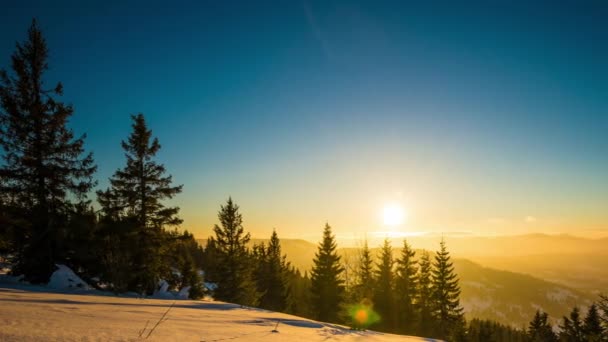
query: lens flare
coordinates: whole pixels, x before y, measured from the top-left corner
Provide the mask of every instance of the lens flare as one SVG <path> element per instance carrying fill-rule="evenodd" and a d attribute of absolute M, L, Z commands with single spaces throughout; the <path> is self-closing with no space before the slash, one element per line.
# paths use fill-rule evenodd
<path fill-rule="evenodd" d="M 361 303 L 350 306 L 348 310 L 350 317 L 352 321 L 352 325 L 353 329 L 359 330 L 363 330 L 380 320 L 380 316 L 372 309 L 371 305 Z"/>

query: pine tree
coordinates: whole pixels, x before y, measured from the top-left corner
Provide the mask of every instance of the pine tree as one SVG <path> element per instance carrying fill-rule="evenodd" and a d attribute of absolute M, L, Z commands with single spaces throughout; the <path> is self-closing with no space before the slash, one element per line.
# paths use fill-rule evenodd
<path fill-rule="evenodd" d="M 260 296 L 260 307 L 264 309 L 264 304 L 262 303 L 262 299 L 266 294 L 268 285 L 269 273 L 269 265 L 266 247 L 263 241 L 260 243 L 255 243 L 252 248 L 250 253 L 250 257 L 254 268 L 253 277 L 254 282 L 255 280 L 257 291 Z"/>
<path fill-rule="evenodd" d="M 527 337 L 525 332 L 499 323 L 494 321 L 482 320 L 475 318 L 469 322 L 467 332 L 466 341 L 471 342 L 527 342 Z"/>
<path fill-rule="evenodd" d="M 563 322 L 561 326 L 560 340 L 566 342 L 581 342 L 586 341 L 584 336 L 583 325 L 580 315 L 580 310 L 578 307 L 574 307 L 569 316 L 570 317 L 563 317 Z"/>
<path fill-rule="evenodd" d="M 585 341 L 594 342 L 598 342 L 608 340 L 603 338 L 608 336 L 604 336 L 604 330 L 601 323 L 601 318 L 597 306 L 594 302 L 589 308 L 583 324 L 583 329 Z"/>
<path fill-rule="evenodd" d="M 367 240 L 365 240 L 364 245 L 359 254 L 357 269 L 355 273 L 355 283 L 353 287 L 354 297 L 355 302 L 361 303 L 363 301 L 369 301 L 372 299 L 374 286 L 373 271 L 373 261 Z"/>
<path fill-rule="evenodd" d="M 178 291 L 188 288 L 189 298 L 194 299 L 201 298 L 204 294 L 203 280 L 199 272 L 202 267 L 202 249 L 193 236 L 187 230 L 180 234 L 177 229 L 171 232 L 167 232 L 166 244 L 170 245 L 165 256 L 163 254 L 163 260 L 168 261 L 166 269 L 162 276 L 169 284 L 171 289 Z"/>
<path fill-rule="evenodd" d="M 288 274 L 289 292 L 287 299 L 287 308 L 286 312 L 299 316 L 313 318 L 311 306 L 312 301 L 311 298 L 311 282 L 310 278 L 306 272 L 302 276 L 301 272 L 292 266 L 289 270 Z"/>
<path fill-rule="evenodd" d="M 407 334 L 414 334 L 418 319 L 415 307 L 415 302 L 418 296 L 418 284 L 417 273 L 418 269 L 415 257 L 415 252 L 404 239 L 400 258 L 396 260 L 397 267 L 396 268 L 395 290 L 396 296 L 396 302 L 398 306 L 398 320 L 399 332 Z"/>
<path fill-rule="evenodd" d="M 59 83 L 53 88 L 45 88 L 44 75 L 49 68 L 47 62 L 49 54 L 46 42 L 34 19 L 28 31 L 28 38 L 23 44 L 17 43 L 15 52 L 12 56 L 12 76 L 4 70 L 0 71 L 0 99 L 2 110 L 0 114 L 0 145 L 3 151 L 4 162 L 0 167 L 0 193 L 10 198 L 13 218 L 21 224 L 14 237 L 17 266 L 14 271 L 25 275 L 28 280 L 37 283 L 46 282 L 55 268 L 54 263 L 65 257 L 57 245 L 63 238 L 69 215 L 73 212 L 75 203 L 86 202 L 86 194 L 95 184 L 92 177 L 96 169 L 91 153 L 84 155 L 84 135 L 76 139 L 67 124 L 74 111 L 71 105 L 66 105 L 55 97 L 63 94 L 63 84 Z"/>
<path fill-rule="evenodd" d="M 606 335 L 608 335 L 608 296 L 601 294 L 600 295 L 600 299 L 598 303 L 597 304 L 602 313 L 600 316 L 600 318 L 603 324 L 603 326 L 605 330 Z M 606 336 L 607 341 L 608 340 L 608 336 Z"/>
<path fill-rule="evenodd" d="M 553 331 L 551 326 L 548 321 L 548 314 L 539 310 L 537 310 L 533 319 L 530 323 L 528 330 L 528 337 L 530 342 L 555 342 L 558 340 L 556 335 Z"/>
<path fill-rule="evenodd" d="M 239 207 L 229 198 L 226 204 L 221 206 L 218 216 L 221 226 L 214 225 L 215 240 L 215 244 L 218 254 L 218 264 L 216 277 L 217 285 L 214 294 L 215 299 L 226 301 L 249 306 L 255 306 L 258 304 L 260 295 L 256 288 L 256 284 L 253 278 L 252 269 L 254 265 L 250 257 L 246 246 L 250 239 L 250 234 L 245 232 L 242 224 L 243 222 L 242 216 L 239 211 Z"/>
<path fill-rule="evenodd" d="M 393 331 L 395 328 L 395 309 L 394 304 L 395 300 L 394 295 L 394 280 L 393 267 L 394 263 L 392 253 L 392 248 L 388 239 L 385 239 L 381 249 L 379 258 L 380 262 L 377 264 L 377 268 L 374 273 L 375 278 L 374 285 L 375 283 L 374 294 L 374 308 L 379 313 L 381 320 L 379 324 L 380 328 L 386 331 Z"/>
<path fill-rule="evenodd" d="M 462 328 L 463 324 L 463 310 L 460 304 L 460 290 L 457 276 L 454 271 L 453 264 L 443 238 L 440 243 L 440 250 L 436 253 L 433 265 L 432 276 L 432 287 L 433 313 L 436 323 L 437 331 L 436 329 L 437 336 L 443 339 L 452 337 L 454 333 Z"/>
<path fill-rule="evenodd" d="M 218 281 L 219 258 L 219 251 L 216 244 L 214 237 L 209 237 L 203 252 L 203 267 L 205 274 L 205 279 L 211 283 L 215 283 Z"/>
<path fill-rule="evenodd" d="M 182 221 L 177 215 L 179 211 L 179 207 L 167 207 L 161 202 L 166 199 L 171 199 L 182 191 L 182 186 L 172 186 L 172 176 L 166 174 L 165 166 L 153 160 L 161 147 L 157 138 L 152 139 L 152 131 L 148 129 L 144 116 L 140 113 L 131 117 L 133 121 L 132 128 L 133 130 L 127 141 L 122 141 L 122 147 L 125 151 L 127 163 L 123 169 L 118 169 L 110 180 L 111 186 L 107 191 L 99 191 L 98 196 L 100 204 L 106 213 L 117 213 L 119 217 L 134 217 L 142 230 L 161 229 L 167 226 L 179 225 Z"/>
<path fill-rule="evenodd" d="M 416 302 L 416 306 L 419 316 L 418 334 L 422 336 L 429 336 L 432 334 L 435 324 L 432 312 L 433 308 L 432 291 L 432 267 L 429 253 L 423 249 L 419 262 L 418 285 L 419 294 Z"/>
<path fill-rule="evenodd" d="M 287 303 L 286 301 L 289 294 L 289 289 L 286 280 L 286 273 L 288 270 L 289 264 L 286 260 L 286 256 L 281 254 L 281 250 L 280 241 L 275 230 L 274 229 L 266 250 L 267 269 L 266 284 L 264 287 L 265 292 L 260 299 L 260 303 L 261 307 L 274 311 L 282 312 L 286 310 Z"/>
<path fill-rule="evenodd" d="M 339 314 L 344 298 L 344 282 L 341 277 L 344 270 L 340 263 L 340 257 L 337 252 L 337 245 L 331 231 L 329 224 L 325 224 L 322 240 L 315 255 L 311 279 L 311 287 L 312 307 L 314 318 L 327 322 L 339 322 Z"/>
<path fill-rule="evenodd" d="M 161 259 L 165 235 L 165 227 L 179 225 L 182 221 L 177 215 L 179 211 L 179 207 L 166 207 L 162 201 L 173 197 L 182 191 L 182 186 L 172 186 L 172 177 L 165 175 L 166 171 L 165 166 L 153 160 L 161 146 L 157 138 L 152 139 L 152 131 L 148 129 L 143 114 L 133 115 L 132 132 L 127 141 L 122 141 L 122 147 L 125 151 L 127 162 L 125 167 L 116 171 L 110 179 L 111 186 L 108 190 L 97 192 L 99 202 L 109 224 L 114 220 L 128 221 L 131 228 L 128 232 L 124 232 L 124 240 L 130 240 L 132 247 L 133 266 L 128 288 L 143 293 L 152 293 L 157 285 L 164 266 Z"/>

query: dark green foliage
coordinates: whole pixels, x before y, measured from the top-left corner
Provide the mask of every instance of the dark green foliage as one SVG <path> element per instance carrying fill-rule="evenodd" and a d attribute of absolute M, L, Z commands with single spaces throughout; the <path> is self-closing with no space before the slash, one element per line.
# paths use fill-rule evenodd
<path fill-rule="evenodd" d="M 400 257 L 396 260 L 395 291 L 396 303 L 398 303 L 397 311 L 398 327 L 398 331 L 405 334 L 414 334 L 416 330 L 418 316 L 415 307 L 415 302 L 418 298 L 418 280 L 417 273 L 418 269 L 415 257 L 415 252 L 409 245 L 405 239 Z"/>
<path fill-rule="evenodd" d="M 203 252 L 203 258 L 202 267 L 205 272 L 205 279 L 212 283 L 217 283 L 219 279 L 218 278 L 218 269 L 220 265 L 219 257 L 219 252 L 217 247 L 215 239 L 213 237 L 209 237 Z"/>
<path fill-rule="evenodd" d="M 600 317 L 604 329 L 605 329 L 607 335 L 608 333 L 608 296 L 601 294 L 600 295 L 600 299 L 598 303 L 597 304 L 601 312 Z"/>
<path fill-rule="evenodd" d="M 87 280 L 98 275 L 101 269 L 98 257 L 96 253 L 98 246 L 97 234 L 99 226 L 97 220 L 97 216 L 93 208 L 85 203 L 75 206 L 75 211 L 70 214 L 66 228 L 66 235 L 59 246 L 64 250 L 65 255 L 65 259 L 64 263 L 80 274 L 83 279 Z"/>
<path fill-rule="evenodd" d="M 601 323 L 601 318 L 597 306 L 594 302 L 589 308 L 586 316 L 583 323 L 583 329 L 585 340 L 591 342 L 596 342 L 608 340 L 608 335 L 604 330 Z"/>
<path fill-rule="evenodd" d="M 0 70 L 0 145 L 4 153 L 2 157 L 4 161 L 0 167 L 0 192 L 3 198 L 2 219 L 19 225 L 11 225 L 11 248 L 15 254 L 17 263 L 14 272 L 24 274 L 28 280 L 37 283 L 46 282 L 55 268 L 55 262 L 62 262 L 66 256 L 60 245 L 65 237 L 70 216 L 75 210 L 75 203 L 84 202 L 86 194 L 95 184 L 92 177 L 96 169 L 91 153 L 84 155 L 84 136 L 76 138 L 67 125 L 74 108 L 56 99 L 63 91 L 61 83 L 51 88 L 45 86 L 44 75 L 48 68 L 48 48 L 35 19 L 29 29 L 27 39 L 23 44 L 17 43 L 16 50 L 12 57 L 12 73 Z"/>
<path fill-rule="evenodd" d="M 527 342 L 527 336 L 525 332 L 493 321 L 476 319 L 473 319 L 469 322 L 466 337 L 466 341 L 473 342 Z"/>
<path fill-rule="evenodd" d="M 133 255 L 136 249 L 136 223 L 133 219 L 126 218 L 116 221 L 111 220 L 101 217 L 97 234 L 97 243 L 98 247 L 94 250 L 98 256 L 101 267 L 101 271 L 99 275 L 103 283 L 107 283 L 114 292 L 119 293 L 135 289 L 130 289 L 129 285 L 133 276 L 132 270 L 136 267 L 134 263 Z"/>
<path fill-rule="evenodd" d="M 303 276 L 298 269 L 291 267 L 287 275 L 289 287 L 289 293 L 286 301 L 287 305 L 286 312 L 294 315 L 313 318 L 311 304 L 311 280 L 306 272 Z"/>
<path fill-rule="evenodd" d="M 585 341 L 585 335 L 583 329 L 583 324 L 580 315 L 580 310 L 578 307 L 574 307 L 569 316 L 570 317 L 563 317 L 563 322 L 560 327 L 561 331 L 559 337 L 560 341 L 569 342 L 580 342 Z"/>
<path fill-rule="evenodd" d="M 203 250 L 195 239 L 193 235 L 186 231 L 180 234 L 176 231 L 167 234 L 166 242 L 168 249 L 166 254 L 162 260 L 169 261 L 163 273 L 163 278 L 169 282 L 170 288 L 177 291 L 185 287 L 189 287 L 189 299 L 196 299 L 202 298 L 204 294 L 203 280 L 199 273 L 202 267 Z"/>
<path fill-rule="evenodd" d="M 143 114 L 132 115 L 132 132 L 127 141 L 122 141 L 122 147 L 125 151 L 125 156 L 127 160 L 126 166 L 122 169 L 117 170 L 110 180 L 111 186 L 107 191 L 98 191 L 98 198 L 104 212 L 109 218 L 135 217 L 139 226 L 143 230 L 161 229 L 166 226 L 177 225 L 183 221 L 176 216 L 180 208 L 174 207 L 165 207 L 161 201 L 170 199 L 182 191 L 182 186 L 172 186 L 172 177 L 165 175 L 166 171 L 164 165 L 158 163 L 152 159 L 161 148 L 157 138 L 152 139 L 152 131 L 148 129 Z"/>
<path fill-rule="evenodd" d="M 426 251 L 422 251 L 419 263 L 418 286 L 419 294 L 416 306 L 419 316 L 418 325 L 418 333 L 423 336 L 430 336 L 434 326 L 434 320 L 432 315 L 433 311 L 432 284 L 431 275 L 432 267 L 429 253 Z"/>
<path fill-rule="evenodd" d="M 440 338 L 445 339 L 452 337 L 454 333 L 463 328 L 463 310 L 459 301 L 460 291 L 457 275 L 455 274 L 453 264 L 450 259 L 451 259 L 443 238 L 440 243 L 440 250 L 436 253 L 433 265 L 432 276 L 432 286 L 433 316 L 436 323 L 435 335 Z"/>
<path fill-rule="evenodd" d="M 214 293 L 216 299 L 249 306 L 256 306 L 259 302 L 260 295 L 257 290 L 256 284 L 253 278 L 252 272 L 254 268 L 253 261 L 250 257 L 246 246 L 250 239 L 250 233 L 245 233 L 242 223 L 242 216 L 239 212 L 239 207 L 229 198 L 226 205 L 222 205 L 218 214 L 218 218 L 220 222 L 220 226 L 214 225 L 215 239 L 215 244 L 218 255 L 218 266 L 216 270 L 217 273 L 213 275 L 217 283 L 217 287 Z"/>
<path fill-rule="evenodd" d="M 329 224 L 325 224 L 322 240 L 315 255 L 311 279 L 311 297 L 312 313 L 314 318 L 326 322 L 339 322 L 339 312 L 344 300 L 345 293 L 344 281 L 341 274 L 345 271 L 340 263 L 340 257 L 337 252 L 337 245 L 331 231 Z"/>
<path fill-rule="evenodd" d="M 280 241 L 276 232 L 274 229 L 271 238 L 267 247 L 263 244 L 254 246 L 252 253 L 257 269 L 255 276 L 258 291 L 261 295 L 259 306 L 262 308 L 274 311 L 284 312 L 287 307 L 287 299 L 289 295 L 289 289 L 287 281 L 287 273 L 289 270 L 289 265 L 285 256 L 281 254 L 281 250 Z"/>
<path fill-rule="evenodd" d="M 110 181 L 111 185 L 109 189 L 97 192 L 99 202 L 102 208 L 102 215 L 100 237 L 105 243 L 103 257 L 108 267 L 117 267 L 117 269 L 108 269 L 106 274 L 115 290 L 121 291 L 126 289 L 140 293 L 152 294 L 162 276 L 167 273 L 167 265 L 163 258 L 170 246 L 167 242 L 169 236 L 165 230 L 166 225 L 178 225 L 182 221 L 176 216 L 180 208 L 163 206 L 162 201 L 173 197 L 181 192 L 182 186 L 172 186 L 172 176 L 165 176 L 165 167 L 152 159 L 161 147 L 156 138 L 152 139 L 152 132 L 148 129 L 143 114 L 132 116 L 133 130 L 127 141 L 122 142 L 127 162 L 125 167 L 116 171 Z"/>
<path fill-rule="evenodd" d="M 385 239 L 379 257 L 380 262 L 377 264 L 377 268 L 374 273 L 374 293 L 373 297 L 374 309 L 380 316 L 380 322 L 376 325 L 380 330 L 387 331 L 394 331 L 396 327 L 394 287 L 393 270 L 394 261 L 392 255 L 392 248 L 388 239 Z"/>
<path fill-rule="evenodd" d="M 364 301 L 370 301 L 373 297 L 374 284 L 373 271 L 373 262 L 370 250 L 368 246 L 367 240 L 366 240 L 363 247 L 358 256 L 358 262 L 355 274 L 355 282 L 352 290 L 353 294 L 352 296 L 355 303 L 360 303 Z"/>
<path fill-rule="evenodd" d="M 548 314 L 539 310 L 537 310 L 533 319 L 529 325 L 528 332 L 528 340 L 531 342 L 552 342 L 559 341 L 557 337 L 548 321 Z"/>

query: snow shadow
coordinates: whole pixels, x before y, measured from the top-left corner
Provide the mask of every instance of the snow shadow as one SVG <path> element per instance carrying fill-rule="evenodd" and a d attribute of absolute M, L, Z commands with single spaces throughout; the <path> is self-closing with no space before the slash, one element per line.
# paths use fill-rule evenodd
<path fill-rule="evenodd" d="M 298 327 L 319 329 L 324 327 L 325 325 L 318 322 L 302 319 L 273 318 L 259 318 L 261 319 L 243 320 L 237 322 L 240 323 L 252 325 L 270 326 L 274 326 L 279 323 L 278 327 L 279 331 L 281 324 Z"/>

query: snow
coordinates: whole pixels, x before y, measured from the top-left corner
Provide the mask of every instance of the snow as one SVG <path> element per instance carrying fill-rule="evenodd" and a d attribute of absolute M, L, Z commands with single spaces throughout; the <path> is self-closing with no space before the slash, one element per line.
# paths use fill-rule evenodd
<path fill-rule="evenodd" d="M 90 291 L 91 287 L 79 277 L 68 267 L 64 265 L 60 264 L 55 264 L 58 268 L 51 276 L 47 285 L 50 289 L 64 290 L 66 289 L 77 288 Z"/>
<path fill-rule="evenodd" d="M 0 341 L 131 341 L 144 339 L 166 311 L 165 319 L 150 333 L 149 341 L 208 341 L 226 340 L 262 342 L 282 341 L 309 342 L 330 340 L 342 342 L 367 341 L 385 342 L 432 341 L 428 339 L 387 334 L 370 331 L 355 331 L 340 325 L 318 322 L 290 315 L 215 301 L 205 301 L 127 298 L 114 296 L 95 291 L 84 293 L 60 293 L 46 287 L 0 283 Z M 277 332 L 272 332 L 278 322 Z"/>
<path fill-rule="evenodd" d="M 166 281 L 161 281 L 152 298 L 141 298 L 136 293 L 119 296 L 93 289 L 67 266 L 58 264 L 47 285 L 32 285 L 21 281 L 22 277 L 10 276 L 0 271 L 0 341 L 38 341 L 42 340 L 65 341 L 131 341 L 144 339 L 150 334 L 148 341 L 213 341 L 226 340 L 257 341 L 304 341 L 309 342 L 331 340 L 347 342 L 364 340 L 381 342 L 434 341 L 429 339 L 380 333 L 371 331 L 355 331 L 340 325 L 319 322 L 290 315 L 215 301 L 208 298 L 199 301 L 187 300 L 189 287 L 183 288 L 178 294 L 168 290 L 169 286 Z M 206 283 L 207 288 L 214 288 L 216 284 Z"/>
<path fill-rule="evenodd" d="M 569 290 L 567 289 L 555 287 L 552 291 L 547 291 L 546 296 L 549 300 L 559 302 L 564 302 L 571 299 L 575 300 L 579 298 Z"/>

